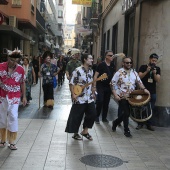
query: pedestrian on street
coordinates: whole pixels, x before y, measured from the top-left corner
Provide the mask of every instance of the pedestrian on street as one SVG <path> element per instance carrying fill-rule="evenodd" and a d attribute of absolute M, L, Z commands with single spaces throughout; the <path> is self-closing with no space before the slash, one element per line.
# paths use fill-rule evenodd
<path fill-rule="evenodd" d="M 111 50 L 107 50 L 105 53 L 105 60 L 98 65 L 94 76 L 94 79 L 96 79 L 104 73 L 107 73 L 108 77 L 107 79 L 100 81 L 97 82 L 95 86 L 97 88 L 97 92 L 96 105 L 96 110 L 97 114 L 96 116 L 95 123 L 99 124 L 100 123 L 99 118 L 102 111 L 102 121 L 108 123 L 108 121 L 107 116 L 110 99 L 111 93 L 110 82 L 112 78 L 115 71 L 115 68 L 113 63 L 112 63 L 114 56 L 112 51 Z"/>
<path fill-rule="evenodd" d="M 88 129 L 93 127 L 94 121 L 96 116 L 96 112 L 95 108 L 94 99 L 95 92 L 94 88 L 90 85 L 84 88 L 82 92 L 79 96 L 74 94 L 74 87 L 75 85 L 79 85 L 81 86 L 93 81 L 93 71 L 91 68 L 93 60 L 92 56 L 87 54 L 83 54 L 81 59 L 82 61 L 82 66 L 81 66 L 77 68 L 73 71 L 72 76 L 70 80 L 70 86 L 72 97 L 73 104 L 70 112 L 66 127 L 65 132 L 70 133 L 74 133 L 73 138 L 76 140 L 82 140 L 82 139 L 79 134 L 78 135 L 80 125 L 84 115 L 85 114 L 83 126 L 83 130 L 81 133 L 82 137 L 83 136 L 89 140 L 93 140 L 92 136 L 89 134 Z"/>
<path fill-rule="evenodd" d="M 30 100 L 32 100 L 31 94 L 31 90 L 32 82 L 34 83 L 32 84 L 36 84 L 36 78 L 33 66 L 32 67 L 29 63 L 29 59 L 26 57 L 24 57 L 23 60 L 23 65 L 24 71 L 26 78 L 25 85 L 26 83 L 26 92 L 27 104 L 30 104 Z M 33 82 L 32 80 L 33 78 Z"/>
<path fill-rule="evenodd" d="M 130 111 L 129 104 L 127 99 L 132 91 L 134 91 L 137 83 L 140 88 L 143 89 L 146 94 L 150 94 L 148 90 L 146 89 L 136 71 L 132 68 L 132 64 L 133 64 L 132 58 L 128 57 L 124 57 L 122 61 L 122 65 L 123 67 L 118 70 L 114 75 L 111 82 L 111 87 L 115 100 L 117 100 L 119 103 L 119 107 L 121 111 L 121 115 L 119 112 L 118 117 L 115 121 L 113 121 L 112 131 L 116 131 L 116 127 L 123 121 L 124 127 L 124 135 L 127 137 L 132 137 L 128 126 L 129 124 L 129 119 Z"/>
<path fill-rule="evenodd" d="M 48 107 L 52 109 L 53 109 L 54 103 L 54 95 L 53 84 L 53 80 L 54 76 L 56 76 L 59 72 L 61 70 L 57 68 L 59 67 L 55 66 L 57 65 L 51 64 L 52 53 L 50 51 L 46 51 L 45 53 L 44 51 L 43 57 L 42 55 L 44 62 L 41 67 L 40 71 L 43 78 L 43 82 L 42 84 L 44 95 L 44 107 Z"/>
<path fill-rule="evenodd" d="M 58 59 L 57 64 L 58 68 L 60 68 L 60 71 L 58 75 L 58 86 L 62 86 L 63 82 L 63 78 L 64 70 L 63 71 L 64 63 L 63 57 L 61 54 L 59 57 L 59 61 Z"/>
<path fill-rule="evenodd" d="M 159 67 L 157 66 L 156 66 L 159 56 L 156 54 L 154 53 L 150 55 L 149 59 L 149 63 L 146 65 L 141 65 L 141 67 L 139 69 L 139 76 L 141 79 L 144 85 L 149 91 L 151 95 L 151 99 L 150 100 L 152 111 L 154 111 L 156 100 L 156 82 L 157 84 L 160 80 L 160 77 L 161 71 Z M 146 124 L 148 130 L 154 131 L 154 128 L 152 127 L 153 121 L 152 123 L 152 118 L 144 123 Z M 138 123 L 138 126 L 135 128 L 138 130 L 142 128 L 143 128 L 143 123 Z"/>
<path fill-rule="evenodd" d="M 23 67 L 17 63 L 22 56 L 21 55 L 21 51 L 17 49 L 12 52 L 12 53 L 8 55 L 8 59 L 7 62 L 0 63 L 0 129 L 1 141 L 0 146 L 1 148 L 6 146 L 6 141 L 8 140 L 9 145 L 8 147 L 12 150 L 16 150 L 17 148 L 14 142 L 16 140 L 18 128 L 18 110 L 21 94 L 22 91 L 22 98 L 23 106 L 25 106 L 27 102 L 25 94 L 25 76 Z"/>
<path fill-rule="evenodd" d="M 78 59 L 80 51 L 77 49 L 75 49 L 71 51 L 71 55 L 70 60 L 67 64 L 66 69 L 66 76 L 68 80 L 71 78 L 72 73 L 77 67 L 81 66 L 81 61 L 78 60 L 80 59 Z"/>

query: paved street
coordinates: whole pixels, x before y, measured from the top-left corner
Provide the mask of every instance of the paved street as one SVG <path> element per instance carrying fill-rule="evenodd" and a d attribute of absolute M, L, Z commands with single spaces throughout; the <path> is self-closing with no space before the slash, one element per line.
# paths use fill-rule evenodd
<path fill-rule="evenodd" d="M 68 81 L 66 80 L 63 86 L 55 90 L 55 105 L 53 111 L 47 108 L 43 108 L 42 97 L 41 98 L 41 107 L 39 110 L 39 85 L 33 86 L 32 89 L 32 95 L 33 99 L 30 105 L 23 108 L 22 105 L 19 110 L 19 131 L 17 141 L 18 151 L 12 151 L 7 148 L 0 148 L 0 169 L 5 170 L 80 170 L 97 170 L 101 169 L 116 170 L 166 170 L 170 169 L 170 128 L 165 128 L 155 127 L 156 131 L 152 132 L 144 129 L 137 131 L 135 128 L 137 124 L 130 119 L 130 127 L 133 137 L 132 139 L 126 138 L 123 134 L 123 127 L 118 127 L 116 132 L 111 132 L 111 120 L 117 116 L 117 106 L 111 98 L 109 116 L 110 124 L 102 123 L 99 125 L 95 124 L 93 129 L 89 131 L 93 137 L 94 141 L 89 141 L 83 137 L 83 141 L 76 141 L 72 139 L 72 134 L 67 134 L 64 132 L 69 112 L 71 105 L 70 94 L 68 86 Z M 83 156 L 92 154 L 102 154 L 109 155 L 120 158 L 123 162 L 121 166 L 110 168 L 97 168 L 83 164 L 80 160 Z"/>

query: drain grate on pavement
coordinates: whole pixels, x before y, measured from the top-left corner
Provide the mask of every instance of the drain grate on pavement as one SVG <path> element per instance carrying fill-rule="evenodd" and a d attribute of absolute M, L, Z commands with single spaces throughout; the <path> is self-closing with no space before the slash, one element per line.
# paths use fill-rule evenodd
<path fill-rule="evenodd" d="M 106 168 L 117 167 L 122 165 L 123 163 L 123 162 L 120 158 L 109 155 L 97 154 L 93 154 L 91 155 L 87 155 L 81 158 L 80 161 L 85 164 L 93 167 Z"/>

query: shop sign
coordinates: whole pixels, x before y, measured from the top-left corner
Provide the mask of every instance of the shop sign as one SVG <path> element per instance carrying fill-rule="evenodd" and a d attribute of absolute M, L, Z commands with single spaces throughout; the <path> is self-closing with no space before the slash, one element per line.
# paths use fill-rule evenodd
<path fill-rule="evenodd" d="M 72 4 L 83 5 L 91 5 L 92 4 L 92 0 L 72 0 Z"/>

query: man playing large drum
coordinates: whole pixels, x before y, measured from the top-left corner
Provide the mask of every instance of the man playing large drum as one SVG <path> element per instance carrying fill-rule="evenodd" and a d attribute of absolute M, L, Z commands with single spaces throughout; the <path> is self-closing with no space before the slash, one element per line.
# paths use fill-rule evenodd
<path fill-rule="evenodd" d="M 115 99 L 116 100 L 119 102 L 119 106 L 122 112 L 118 116 L 118 118 L 114 121 L 113 122 L 112 130 L 115 131 L 116 131 L 117 124 L 118 126 L 123 120 L 124 126 L 124 135 L 127 137 L 132 137 L 128 126 L 129 122 L 130 109 L 129 108 L 128 97 L 129 97 L 131 92 L 135 90 L 135 87 L 137 83 L 139 87 L 144 90 L 144 93 L 149 94 L 150 94 L 149 92 L 144 86 L 136 71 L 132 68 L 132 64 L 133 64 L 132 58 L 128 57 L 124 57 L 122 60 L 122 64 L 123 68 L 120 68 L 115 74 L 112 79 L 111 84 L 112 91 Z"/>

